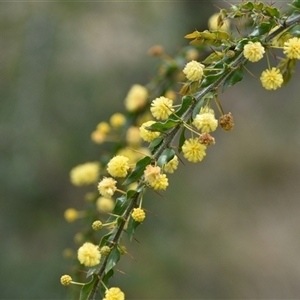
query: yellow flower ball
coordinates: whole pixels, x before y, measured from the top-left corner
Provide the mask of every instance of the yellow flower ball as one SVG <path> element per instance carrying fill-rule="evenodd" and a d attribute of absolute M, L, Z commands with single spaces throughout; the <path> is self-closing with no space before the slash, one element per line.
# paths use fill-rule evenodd
<path fill-rule="evenodd" d="M 268 69 L 262 72 L 260 79 L 261 82 L 263 87 L 268 90 L 275 90 L 281 87 L 281 86 L 283 82 L 283 77 L 279 69 L 273 67 L 272 69 Z"/>
<path fill-rule="evenodd" d="M 254 43 L 250 41 L 249 43 L 245 45 L 243 50 L 243 54 L 245 57 L 247 59 L 252 62 L 256 62 L 263 58 L 263 54 L 265 53 L 265 49 L 264 48 L 260 42 L 254 42 Z"/>
<path fill-rule="evenodd" d="M 155 123 L 155 121 L 149 121 L 142 124 L 139 129 L 140 131 L 140 135 L 143 140 L 149 142 L 153 141 L 156 138 L 160 135 L 160 133 L 155 131 L 148 130 L 147 127 L 148 127 Z"/>
<path fill-rule="evenodd" d="M 86 241 L 78 250 L 77 256 L 79 261 L 79 262 L 87 267 L 92 267 L 100 263 L 101 255 L 99 249 L 99 247 L 91 243 L 87 242 Z"/>
<path fill-rule="evenodd" d="M 188 161 L 196 163 L 197 162 L 201 161 L 206 156 L 206 152 L 205 151 L 207 147 L 204 145 L 199 143 L 198 139 L 196 138 L 191 138 L 187 140 L 186 140 L 183 145 L 182 148 L 183 155 Z"/>
<path fill-rule="evenodd" d="M 128 163 L 129 159 L 126 157 L 121 155 L 117 155 L 110 160 L 107 166 L 107 170 L 110 175 L 114 177 L 126 177 L 129 167 Z"/>

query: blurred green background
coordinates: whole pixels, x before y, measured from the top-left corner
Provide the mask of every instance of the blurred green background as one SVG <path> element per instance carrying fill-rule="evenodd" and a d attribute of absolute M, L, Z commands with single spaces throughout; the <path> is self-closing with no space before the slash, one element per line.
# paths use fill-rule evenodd
<path fill-rule="evenodd" d="M 66 247 L 74 247 L 73 237 L 80 225 L 66 223 L 63 218 L 63 211 L 70 206 L 80 209 L 84 206 L 82 198 L 86 190 L 73 187 L 69 182 L 69 171 L 74 165 L 96 160 L 103 146 L 94 145 L 90 140 L 90 134 L 99 121 L 108 119 L 113 112 L 123 110 L 124 97 L 132 84 L 146 84 L 155 72 L 159 61 L 146 55 L 147 50 L 155 44 L 161 44 L 172 55 L 189 42 L 182 37 L 196 29 L 205 30 L 208 17 L 218 10 L 213 6 L 227 6 L 222 2 L 207 1 L 189 2 L 111 2 L 0 2 L 0 175 L 1 269 L 0 299 L 68 299 L 68 288 L 60 286 L 59 277 L 70 270 L 71 262 L 64 259 L 61 254 Z M 137 232 L 138 243 L 127 243 L 128 251 L 135 259 L 125 256 L 118 267 L 127 274 L 117 274 L 112 282 L 126 292 L 127 299 L 245 299 L 298 298 L 300 293 L 300 220 L 299 216 L 300 170 L 299 69 L 289 86 L 274 92 L 264 91 L 258 80 L 248 75 L 246 80 L 225 92 L 221 97 L 224 109 L 233 113 L 236 127 L 229 134 L 220 130 L 215 134 L 217 144 L 210 148 L 204 162 L 182 166 L 170 179 L 171 183 L 163 198 L 150 191 L 145 207 L 152 211 Z M 257 75 L 267 67 L 265 59 L 261 64 L 249 65 L 250 70 Z"/>

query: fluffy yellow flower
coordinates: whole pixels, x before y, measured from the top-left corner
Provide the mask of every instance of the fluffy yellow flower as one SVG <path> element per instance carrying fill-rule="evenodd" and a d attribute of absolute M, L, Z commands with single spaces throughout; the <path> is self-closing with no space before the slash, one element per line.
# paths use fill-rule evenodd
<path fill-rule="evenodd" d="M 137 85 L 133 85 L 129 91 L 126 98 L 125 99 L 125 105 L 126 109 L 130 112 L 134 112 L 139 110 L 143 108 L 146 105 L 148 96 L 148 90 L 144 87 L 140 85 L 136 84 Z"/>
<path fill-rule="evenodd" d="M 281 86 L 283 82 L 283 77 L 279 69 L 273 67 L 272 69 L 268 69 L 262 72 L 260 79 L 262 84 L 265 89 L 270 90 L 275 90 Z"/>
<path fill-rule="evenodd" d="M 126 120 L 126 119 L 124 115 L 120 113 L 117 113 L 113 114 L 110 118 L 110 122 L 111 126 L 115 128 L 119 128 L 123 126 L 125 124 Z"/>
<path fill-rule="evenodd" d="M 191 162 L 196 162 L 194 163 L 201 161 L 206 156 L 206 152 L 205 151 L 207 147 L 204 145 L 199 143 L 198 139 L 196 138 L 190 138 L 190 139 L 185 141 L 182 147 L 182 151 L 184 156 L 187 160 Z"/>
<path fill-rule="evenodd" d="M 105 177 L 99 182 L 98 187 L 99 193 L 103 196 L 107 198 L 109 198 L 113 195 L 117 188 L 116 185 L 117 181 L 110 177 L 107 178 Z"/>
<path fill-rule="evenodd" d="M 153 141 L 156 138 L 161 134 L 158 132 L 147 130 L 146 127 L 148 127 L 155 123 L 155 121 L 147 121 L 141 125 L 139 129 L 140 131 L 140 135 L 143 140 L 149 142 Z"/>
<path fill-rule="evenodd" d="M 107 290 L 106 290 L 105 294 L 105 298 L 102 299 L 105 300 L 125 300 L 125 295 L 120 289 L 116 287 L 113 287 L 111 288 Z"/>
<path fill-rule="evenodd" d="M 171 160 L 166 164 L 164 165 L 163 170 L 166 172 L 170 173 L 174 173 L 174 172 L 177 168 L 179 163 L 178 159 L 179 158 L 175 155 L 172 160 Z"/>
<path fill-rule="evenodd" d="M 199 131 L 200 129 L 203 134 L 204 132 L 206 133 L 215 131 L 218 125 L 218 121 L 215 117 L 214 112 L 212 109 L 206 108 L 201 108 L 201 110 L 199 114 L 197 114 L 193 121 L 193 124 Z"/>
<path fill-rule="evenodd" d="M 140 145 L 141 144 L 141 140 L 139 128 L 135 126 L 131 126 L 127 129 L 126 136 L 126 140 L 129 145 L 133 147 L 136 147 Z"/>
<path fill-rule="evenodd" d="M 140 208 L 134 208 L 132 213 L 131 215 L 134 220 L 141 223 L 145 219 L 146 215 L 144 210 Z"/>
<path fill-rule="evenodd" d="M 79 214 L 77 210 L 73 208 L 71 208 L 67 209 L 64 213 L 64 217 L 66 221 L 71 223 L 72 222 L 73 222 L 78 218 Z"/>
<path fill-rule="evenodd" d="M 99 247 L 91 243 L 87 242 L 83 244 L 78 250 L 77 256 L 80 263 L 88 267 L 92 267 L 100 263 L 101 255 L 99 249 Z"/>
<path fill-rule="evenodd" d="M 159 174 L 159 176 L 154 181 L 150 182 L 150 185 L 153 189 L 158 190 L 165 190 L 167 188 L 168 184 L 168 177 L 167 179 L 166 174 Z"/>
<path fill-rule="evenodd" d="M 108 123 L 106 122 L 101 122 L 97 125 L 96 130 L 97 131 L 98 131 L 104 134 L 106 134 L 110 132 L 110 127 Z"/>
<path fill-rule="evenodd" d="M 96 202 L 96 206 L 99 211 L 108 212 L 112 212 L 113 208 L 114 210 L 115 203 L 113 199 L 112 198 L 100 197 L 99 197 Z"/>
<path fill-rule="evenodd" d="M 102 132 L 96 130 L 91 133 L 91 140 L 96 143 L 99 144 L 103 143 L 105 140 L 107 136 L 108 135 Z"/>
<path fill-rule="evenodd" d="M 76 186 L 80 186 L 87 185 L 95 183 L 98 179 L 100 168 L 99 163 L 93 162 L 89 162 L 91 163 L 87 163 L 80 165 L 77 166 L 70 171 L 70 180 L 72 184 Z"/>
<path fill-rule="evenodd" d="M 296 37 L 292 37 L 294 38 L 291 38 L 287 41 L 284 44 L 283 51 L 286 56 L 290 59 L 300 59 L 300 38 Z"/>
<path fill-rule="evenodd" d="M 113 157 L 109 162 L 107 166 L 107 170 L 110 175 L 114 177 L 126 177 L 129 167 L 128 163 L 129 159 L 127 157 L 120 155 Z"/>
<path fill-rule="evenodd" d="M 152 101 L 150 110 L 153 116 L 154 117 L 159 120 L 166 120 L 169 116 L 174 110 L 173 105 L 173 101 L 165 97 L 162 96 Z"/>
<path fill-rule="evenodd" d="M 208 26 L 209 30 L 213 31 L 218 30 L 220 30 L 229 31 L 230 25 L 230 21 L 227 19 L 223 20 L 222 23 L 219 23 L 220 17 L 219 13 L 215 13 L 209 18 L 208 22 Z"/>
<path fill-rule="evenodd" d="M 71 284 L 72 282 L 72 277 L 68 275 L 63 275 L 62 277 L 61 275 L 60 281 L 62 285 L 67 286 Z"/>
<path fill-rule="evenodd" d="M 188 62 L 183 70 L 183 72 L 186 76 L 188 80 L 193 81 L 198 81 L 202 79 L 203 75 L 204 65 L 196 61 L 192 60 L 193 61 Z"/>
<path fill-rule="evenodd" d="M 265 49 L 264 48 L 260 42 L 254 42 L 254 43 L 250 41 L 249 43 L 244 46 L 243 53 L 246 59 L 247 59 L 252 62 L 256 62 L 263 58 L 263 54 L 265 53 Z"/>
<path fill-rule="evenodd" d="M 145 176 L 145 180 L 150 183 L 158 179 L 160 175 L 161 171 L 161 168 L 159 166 L 155 166 L 149 165 L 145 168 L 144 174 Z"/>

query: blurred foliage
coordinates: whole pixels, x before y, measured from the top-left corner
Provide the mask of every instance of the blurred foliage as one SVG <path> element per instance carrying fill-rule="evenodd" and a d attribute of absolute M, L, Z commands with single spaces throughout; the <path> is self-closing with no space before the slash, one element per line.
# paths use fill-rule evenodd
<path fill-rule="evenodd" d="M 1 258 L 0 267 L 2 272 L 1 297 L 7 299 L 67 299 L 67 290 L 58 283 L 60 277 L 71 264 L 62 257 L 62 249 L 74 246 L 73 236 L 76 232 L 76 226 L 67 224 L 63 219 L 63 212 L 68 206 L 82 207 L 81 200 L 86 191 L 73 188 L 69 182 L 68 172 L 74 165 L 97 158 L 106 148 L 93 145 L 89 137 L 96 124 L 121 108 L 127 91 L 132 84 L 147 82 L 155 70 L 155 59 L 147 57 L 146 52 L 153 44 L 161 44 L 170 52 L 175 52 L 188 42 L 182 37 L 188 32 L 205 29 L 207 17 L 214 12 L 213 2 L 209 5 L 198 2 L 103 2 L 99 3 L 3 2 L 0 6 L 0 111 L 1 237 Z M 300 141 L 296 131 L 300 127 L 297 80 L 299 76 L 297 72 L 289 86 L 273 94 L 258 88 L 257 79 L 250 77 L 232 90 L 226 90 L 223 103 L 234 113 L 236 126 L 230 134 L 218 133 L 216 146 L 210 150 L 210 154 L 201 164 L 182 167 L 173 177 L 171 187 L 165 194 L 166 200 L 149 193 L 146 205 L 153 214 L 144 223 L 138 245 L 127 250 L 138 262 L 124 258 L 120 266 L 126 275 L 118 275 L 115 280 L 125 286 L 129 299 L 198 298 L 297 298 L 300 292 L 298 282 L 300 269 L 297 263 L 300 250 L 299 238 L 299 183 L 300 167 L 298 157 Z M 131 275 L 134 271 L 134 283 Z"/>

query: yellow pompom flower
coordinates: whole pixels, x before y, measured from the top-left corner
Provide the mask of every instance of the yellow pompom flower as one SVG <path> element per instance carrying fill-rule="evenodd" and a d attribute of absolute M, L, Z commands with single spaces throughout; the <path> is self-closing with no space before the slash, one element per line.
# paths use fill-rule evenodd
<path fill-rule="evenodd" d="M 99 211 L 107 212 L 111 212 L 114 208 L 115 204 L 114 200 L 112 198 L 100 197 L 99 197 L 96 202 L 96 206 Z"/>
<path fill-rule="evenodd" d="M 172 160 L 171 160 L 167 163 L 164 165 L 163 170 L 166 172 L 170 173 L 174 173 L 174 172 L 177 168 L 179 163 L 178 159 L 179 158 L 175 155 Z"/>
<path fill-rule="evenodd" d="M 62 277 L 61 275 L 60 281 L 62 285 L 67 286 L 71 284 L 72 282 L 72 277 L 68 275 L 63 275 Z"/>
<path fill-rule="evenodd" d="M 110 175 L 114 177 L 126 177 L 129 167 L 128 163 L 129 159 L 127 157 L 120 155 L 113 157 L 109 162 L 107 166 L 107 170 Z"/>
<path fill-rule="evenodd" d="M 198 139 L 196 138 L 191 138 L 187 140 L 186 140 L 183 145 L 182 148 L 183 155 L 188 161 L 196 163 L 197 162 L 201 161 L 206 156 L 206 152 L 205 151 L 207 147 L 204 145 L 199 143 Z"/>
<path fill-rule="evenodd" d="M 155 121 L 147 121 L 141 125 L 139 129 L 140 131 L 140 135 L 143 140 L 149 142 L 153 141 L 156 138 L 160 135 L 160 133 L 155 131 L 147 130 L 146 127 L 148 127 L 155 123 Z"/>
<path fill-rule="evenodd" d="M 202 79 L 203 75 L 204 65 L 196 61 L 192 60 L 193 61 L 188 62 L 183 70 L 183 72 L 186 76 L 188 80 L 193 81 L 198 81 Z"/>
<path fill-rule="evenodd" d="M 215 131 L 218 125 L 218 120 L 215 118 L 214 111 L 211 109 L 204 107 L 205 108 L 201 108 L 200 113 L 196 115 L 196 116 L 193 121 L 193 124 L 199 131 L 200 129 L 202 133 L 207 133 Z"/>
<path fill-rule="evenodd" d="M 105 298 L 102 299 L 105 300 L 125 300 L 125 295 L 120 289 L 116 287 L 113 287 L 111 288 L 107 290 L 106 290 L 105 294 Z"/>
<path fill-rule="evenodd" d="M 78 217 L 79 216 L 79 212 L 75 209 L 74 208 L 71 208 L 67 209 L 64 213 L 64 217 L 67 222 L 71 222 L 70 223 L 75 221 Z"/>
<path fill-rule="evenodd" d="M 70 171 L 70 180 L 72 184 L 76 186 L 80 186 L 87 185 L 95 183 L 98 179 L 100 168 L 99 163 L 95 162 L 91 162 L 83 164 L 82 164 L 75 167 Z"/>
<path fill-rule="evenodd" d="M 109 198 L 113 195 L 117 188 L 116 185 L 117 181 L 110 177 L 105 177 L 99 182 L 98 186 L 98 190 L 101 195 L 107 198 Z"/>
<path fill-rule="evenodd" d="M 130 146 L 135 147 L 139 146 L 141 144 L 141 140 L 139 128 L 135 126 L 131 126 L 127 129 L 126 136 L 126 141 Z"/>
<path fill-rule="evenodd" d="M 268 90 L 275 90 L 281 87 L 281 86 L 283 82 L 283 77 L 279 69 L 278 69 L 274 67 L 272 69 L 268 69 L 262 72 L 260 79 L 261 82 L 263 87 Z"/>
<path fill-rule="evenodd" d="M 260 42 L 252 42 L 250 41 L 249 43 L 244 46 L 243 53 L 243 54 L 245 57 L 247 59 L 252 62 L 256 62 L 263 58 L 263 54 L 265 53 L 265 49 L 264 48 Z"/>
<path fill-rule="evenodd" d="M 113 114 L 110 118 L 110 122 L 111 126 L 115 128 L 119 128 L 123 126 L 125 124 L 126 120 L 126 119 L 124 115 L 120 113 L 117 113 Z"/>
<path fill-rule="evenodd" d="M 100 263 L 101 255 L 99 249 L 99 247 L 91 243 L 87 242 L 86 241 L 78 250 L 77 256 L 79 261 L 79 262 L 87 267 L 92 267 Z"/>
<path fill-rule="evenodd" d="M 106 122 L 101 122 L 97 125 L 96 130 L 97 131 L 98 131 L 104 134 L 106 134 L 110 132 L 110 127 L 108 123 Z"/>
<path fill-rule="evenodd" d="M 161 168 L 159 166 L 155 166 L 149 165 L 145 168 L 144 172 L 145 180 L 150 183 L 158 179 L 160 175 L 161 171 Z"/>
<path fill-rule="evenodd" d="M 130 112 L 134 112 L 139 110 L 143 108 L 146 105 L 148 96 L 148 90 L 143 86 L 136 84 L 132 86 L 128 93 L 126 98 L 125 99 L 125 105 L 126 109 Z"/>
<path fill-rule="evenodd" d="M 292 37 L 294 38 L 291 38 L 284 43 L 283 52 L 289 59 L 300 59 L 300 38 L 296 37 Z"/>
<path fill-rule="evenodd" d="M 132 213 L 131 215 L 134 220 L 141 223 L 145 219 L 146 215 L 144 210 L 140 208 L 134 208 Z"/>
<path fill-rule="evenodd" d="M 165 97 L 161 96 L 162 97 L 157 98 L 152 101 L 150 110 L 153 116 L 154 117 L 159 120 L 166 120 L 169 116 L 174 110 L 173 105 L 173 101 Z"/>
<path fill-rule="evenodd" d="M 169 184 L 168 181 L 168 177 L 167 179 L 166 174 L 159 174 L 157 178 L 154 181 L 150 182 L 150 185 L 153 189 L 158 190 L 165 190 Z"/>

